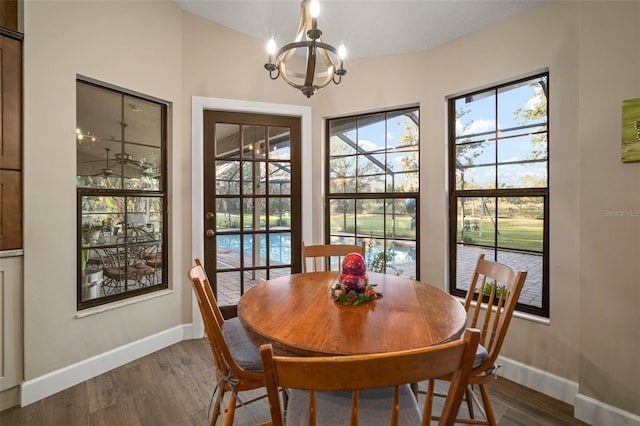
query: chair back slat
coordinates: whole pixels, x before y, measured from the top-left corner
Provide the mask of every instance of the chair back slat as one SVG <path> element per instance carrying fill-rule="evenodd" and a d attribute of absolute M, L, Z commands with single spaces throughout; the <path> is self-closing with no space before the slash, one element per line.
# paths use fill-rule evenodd
<path fill-rule="evenodd" d="M 316 245 L 306 245 L 302 241 L 302 250 L 303 272 L 307 272 L 323 270 L 327 271 L 331 269 L 331 258 L 337 258 L 339 268 L 342 260 L 345 256 L 351 253 L 358 253 L 365 257 L 365 244 L 363 240 L 361 245 L 326 244 Z M 308 263 L 311 263 L 312 267 L 308 267 Z M 324 269 L 320 269 L 321 264 Z"/>
<path fill-rule="evenodd" d="M 488 359 L 475 371 L 484 371 L 495 363 L 505 337 L 527 275 L 527 271 L 517 271 L 506 265 L 485 259 L 484 253 L 478 259 L 472 281 L 464 304 L 469 316 L 469 326 L 481 330 L 480 344 L 488 350 Z M 476 301 L 473 311 L 471 305 L 474 300 Z"/>
<path fill-rule="evenodd" d="M 283 425 L 283 415 L 277 391 L 279 387 L 309 391 L 308 417 L 310 424 L 315 424 L 317 413 L 317 391 L 352 391 L 350 415 L 350 424 L 357 425 L 360 405 L 359 391 L 370 389 L 387 388 L 394 387 L 393 398 L 389 399 L 390 425 L 397 425 L 400 417 L 400 386 L 452 374 L 453 379 L 444 408 L 440 424 L 452 425 L 458 411 L 471 369 L 481 331 L 468 329 L 460 340 L 425 348 L 396 352 L 362 355 L 330 357 L 294 357 L 276 356 L 271 345 L 262 345 L 261 352 L 273 426 Z M 428 417 L 423 417 L 422 423 L 427 425 L 430 418 L 430 409 L 426 408 Z M 346 418 L 341 423 L 346 424 Z"/>

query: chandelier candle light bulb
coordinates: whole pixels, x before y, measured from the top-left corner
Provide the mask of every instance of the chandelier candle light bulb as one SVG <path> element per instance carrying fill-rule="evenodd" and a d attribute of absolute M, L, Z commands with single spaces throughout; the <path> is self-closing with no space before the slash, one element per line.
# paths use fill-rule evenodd
<path fill-rule="evenodd" d="M 342 77 L 347 73 L 342 64 L 347 51 L 343 44 L 338 50 L 333 46 L 323 42 L 321 30 L 317 28 L 317 19 L 320 7 L 318 0 L 303 0 L 301 4 L 300 19 L 298 28 L 292 42 L 284 45 L 278 50 L 274 39 L 272 37 L 267 44 L 268 62 L 264 66 L 269 73 L 270 78 L 274 80 L 282 76 L 287 83 L 300 91 L 309 99 L 319 89 L 325 87 L 332 81 L 336 84 L 340 84 Z M 297 49 L 304 49 L 306 56 L 305 67 L 301 70 L 296 71 L 294 66 L 288 67 L 288 62 Z M 339 62 L 339 66 L 335 65 Z"/>

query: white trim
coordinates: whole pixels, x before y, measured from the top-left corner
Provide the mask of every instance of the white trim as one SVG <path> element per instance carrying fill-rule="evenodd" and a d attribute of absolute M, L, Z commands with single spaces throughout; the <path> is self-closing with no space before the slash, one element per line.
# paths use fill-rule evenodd
<path fill-rule="evenodd" d="M 22 249 L 17 249 L 13 250 L 4 250 L 0 251 L 0 258 L 15 257 L 23 256 L 24 254 Z"/>
<path fill-rule="evenodd" d="M 21 406 L 23 407 L 68 388 L 159 350 L 172 345 L 192 336 L 191 325 L 187 324 L 175 327 L 141 339 L 57 370 L 48 373 L 34 379 L 23 382 L 21 386 Z"/>
<path fill-rule="evenodd" d="M 633 414 L 587 396 L 582 394 L 578 394 L 575 399 L 574 414 L 575 418 L 592 425 L 640 426 L 640 416 Z"/>
<path fill-rule="evenodd" d="M 503 365 L 498 370 L 498 375 L 519 384 L 564 402 L 573 406 L 575 397 L 578 393 L 578 383 L 536 368 L 505 357 L 499 356 L 496 363 Z"/>
<path fill-rule="evenodd" d="M 204 223 L 202 214 L 204 210 L 203 201 L 204 196 L 203 169 L 203 110 L 212 110 L 279 115 L 301 117 L 302 159 L 302 225 L 303 239 L 308 241 L 312 239 L 311 226 L 313 219 L 311 191 L 304 189 L 311 183 L 312 175 L 311 158 L 312 160 L 311 149 L 312 129 L 311 122 L 311 107 L 307 106 L 279 104 L 193 96 L 192 101 L 192 248 L 191 258 L 203 258 L 204 254 L 203 238 L 204 232 Z M 194 337 L 202 337 L 204 333 L 204 328 L 195 296 L 192 296 L 192 316 Z"/>
<path fill-rule="evenodd" d="M 173 294 L 175 290 L 169 289 L 168 289 L 158 291 L 141 295 L 110 303 L 101 305 L 95 307 L 82 310 L 76 313 L 75 317 L 79 319 L 93 315 L 127 306 L 156 298 Z"/>

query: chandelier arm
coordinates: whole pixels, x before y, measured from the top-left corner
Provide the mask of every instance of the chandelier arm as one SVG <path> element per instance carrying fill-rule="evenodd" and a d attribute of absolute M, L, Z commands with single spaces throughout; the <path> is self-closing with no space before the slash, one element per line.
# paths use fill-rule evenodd
<path fill-rule="evenodd" d="M 281 61 L 285 61 L 289 59 L 295 52 L 295 47 L 304 47 L 302 46 L 291 46 L 300 43 L 304 43 L 307 41 L 301 41 L 306 37 L 306 33 L 305 29 L 307 24 L 306 21 L 306 16 L 311 15 L 308 11 L 309 6 L 307 1 L 302 1 L 300 9 L 300 17 L 298 25 L 293 39 L 294 41 L 282 47 L 278 52 L 276 58 L 276 65 Z M 282 53 L 284 55 L 281 57 Z"/>
<path fill-rule="evenodd" d="M 313 86 L 314 76 L 315 78 L 316 61 L 317 55 L 316 44 L 314 40 L 308 47 L 307 61 L 306 68 L 305 82 L 305 86 Z"/>

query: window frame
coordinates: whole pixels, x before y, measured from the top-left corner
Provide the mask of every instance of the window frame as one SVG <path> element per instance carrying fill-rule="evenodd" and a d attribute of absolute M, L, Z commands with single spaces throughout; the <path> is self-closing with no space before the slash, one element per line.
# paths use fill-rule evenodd
<path fill-rule="evenodd" d="M 124 111 L 124 100 L 128 98 L 135 98 L 145 102 L 155 104 L 160 107 L 159 135 L 160 141 L 160 155 L 161 159 L 157 169 L 159 176 L 158 189 L 126 189 L 125 184 L 125 174 L 119 175 L 120 186 L 116 188 L 96 188 L 76 186 L 76 223 L 77 227 L 76 248 L 76 274 L 77 278 L 76 291 L 76 305 L 78 311 L 134 297 L 167 289 L 169 273 L 168 248 L 168 205 L 167 166 L 168 162 L 167 158 L 169 127 L 169 117 L 171 104 L 166 101 L 79 75 L 76 78 L 76 91 L 79 84 L 89 85 L 101 90 L 116 94 L 122 98 L 120 113 Z M 122 243 L 107 244 L 95 247 L 99 250 L 103 247 L 116 249 L 132 247 L 138 245 L 142 247 L 154 245 L 158 247 L 155 253 L 159 252 L 161 265 L 154 268 L 154 274 L 160 273 L 161 282 L 136 288 L 108 295 L 82 300 L 84 280 L 83 273 L 83 252 L 91 253 L 83 244 L 83 212 L 83 200 L 89 197 L 110 197 L 123 199 L 123 211 L 119 213 L 123 215 L 127 224 L 127 217 L 129 213 L 129 201 L 136 198 L 146 198 L 157 199 L 161 204 L 159 211 L 162 220 L 160 238 L 141 242 L 134 242 L 126 233 Z M 118 142 L 124 146 L 128 141 L 123 137 Z M 120 170 L 124 172 L 124 167 Z"/>
<path fill-rule="evenodd" d="M 420 280 L 420 122 L 420 106 L 416 104 L 398 108 L 394 108 L 365 112 L 367 113 L 349 115 L 330 118 L 325 120 L 325 169 L 324 238 L 326 244 L 331 244 L 333 238 L 345 238 L 354 240 L 350 244 L 361 244 L 362 240 L 381 242 L 387 247 L 386 241 L 411 241 L 415 243 L 415 276 L 410 276 L 416 280 Z M 418 112 L 416 125 L 417 129 L 417 142 L 414 149 L 408 149 L 409 152 L 415 152 L 417 156 L 417 191 L 389 192 L 387 178 L 390 174 L 384 173 L 361 175 L 365 177 L 384 175 L 384 191 L 359 192 L 357 179 L 358 167 L 356 167 L 355 183 L 355 192 L 331 192 L 331 159 L 348 156 L 349 155 L 331 156 L 331 123 L 335 120 L 344 120 L 353 119 L 358 123 L 362 118 L 364 122 L 363 126 L 356 124 L 355 129 L 365 127 L 371 123 L 365 118 L 385 113 L 385 147 L 387 143 L 387 123 L 392 117 L 402 115 L 398 112 L 413 110 Z M 331 200 L 354 200 L 354 216 L 358 210 L 358 201 L 379 200 L 382 204 L 385 226 L 387 222 L 387 204 L 390 200 L 415 199 L 413 219 L 414 239 L 405 238 L 386 235 L 374 235 L 373 238 L 356 234 L 358 218 L 354 219 L 356 226 L 353 236 L 333 235 L 331 228 Z M 374 255 L 369 253 L 370 248 L 367 244 L 365 259 L 368 263 L 378 262 Z M 397 270 L 383 266 L 385 273 L 397 274 Z M 385 148 L 385 156 L 391 153 Z M 355 155 L 364 155 L 356 151 Z M 367 265 L 368 269 L 373 265 Z"/>
<path fill-rule="evenodd" d="M 497 201 L 501 198 L 514 197 L 538 197 L 543 199 L 542 262 L 542 284 L 541 307 L 534 306 L 517 302 L 516 310 L 522 312 L 548 318 L 550 314 L 549 307 L 549 228 L 550 220 L 549 216 L 550 160 L 550 121 L 549 112 L 550 108 L 549 89 L 550 83 L 549 72 L 545 71 L 484 88 L 448 97 L 447 102 L 448 134 L 448 148 L 449 224 L 448 229 L 449 241 L 448 245 L 449 253 L 449 294 L 460 297 L 466 297 L 467 293 L 466 289 L 457 288 L 457 251 L 459 244 L 457 236 L 458 230 L 458 200 L 462 198 L 491 198 Z M 456 132 L 456 100 L 467 97 L 492 92 L 497 96 L 499 89 L 535 80 L 540 78 L 546 78 L 547 89 L 546 122 L 546 187 L 501 188 L 497 187 L 490 189 L 457 189 L 456 184 L 457 155 Z M 498 238 L 493 237 L 493 246 L 479 246 L 493 251 L 495 259 L 499 250 L 503 250 L 498 245 Z M 495 166 L 496 170 L 500 163 L 496 158 Z M 497 142 L 506 138 L 496 137 Z M 514 251 L 527 252 L 522 250 L 510 249 Z M 496 183 L 498 180 L 498 172 L 496 171 Z M 496 133 L 500 132 L 496 124 Z M 528 162 L 524 160 L 519 163 Z M 496 110 L 496 119 L 498 115 Z"/>

